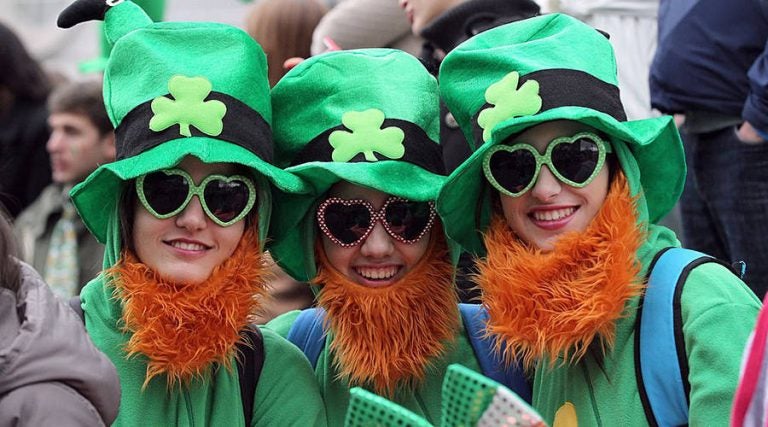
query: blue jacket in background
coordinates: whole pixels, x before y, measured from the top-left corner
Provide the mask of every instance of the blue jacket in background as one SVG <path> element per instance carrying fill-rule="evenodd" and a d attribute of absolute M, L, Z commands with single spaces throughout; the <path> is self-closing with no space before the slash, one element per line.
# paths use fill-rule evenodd
<path fill-rule="evenodd" d="M 742 118 L 764 133 L 768 133 L 768 27 L 768 0 L 661 0 L 659 14 L 659 38 L 657 51 L 650 72 L 651 103 L 653 107 L 667 113 L 694 111 L 707 111 Z"/>

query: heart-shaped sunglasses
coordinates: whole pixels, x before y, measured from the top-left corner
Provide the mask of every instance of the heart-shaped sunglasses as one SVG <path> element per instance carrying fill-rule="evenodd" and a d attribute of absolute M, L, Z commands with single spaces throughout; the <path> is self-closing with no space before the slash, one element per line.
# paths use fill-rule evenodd
<path fill-rule="evenodd" d="M 531 144 L 521 143 L 510 145 L 500 145 L 492 147 L 485 155 L 483 161 L 484 174 L 489 183 L 501 193 L 511 197 L 518 197 L 534 186 L 543 165 L 547 165 L 550 171 L 562 182 L 568 185 L 579 188 L 586 186 L 596 177 L 605 163 L 606 153 L 610 152 L 610 145 L 594 133 L 582 132 L 573 136 L 557 138 L 551 141 L 542 156 Z"/>
<path fill-rule="evenodd" d="M 318 225 L 323 233 L 336 244 L 343 247 L 351 247 L 360 244 L 371 232 L 375 226 L 376 222 L 380 221 L 387 232 L 391 237 L 402 243 L 412 244 L 420 240 L 430 229 L 434 222 L 436 215 L 433 202 L 420 202 L 412 201 L 395 196 L 391 196 L 386 200 L 381 208 L 377 211 L 370 202 L 360 199 L 347 200 L 335 197 L 329 198 L 324 201 L 318 206 L 316 217 Z"/>
<path fill-rule="evenodd" d="M 167 169 L 143 175 L 135 181 L 135 186 L 138 197 L 145 209 L 160 220 L 172 217 L 183 211 L 189 203 L 193 196 L 197 196 L 205 213 L 212 221 L 220 226 L 225 227 L 233 224 L 244 218 L 254 206 L 256 201 L 256 191 L 254 183 L 250 178 L 240 175 L 226 176 L 215 174 L 207 176 L 199 185 L 195 184 L 192 178 L 186 171 L 179 169 Z"/>

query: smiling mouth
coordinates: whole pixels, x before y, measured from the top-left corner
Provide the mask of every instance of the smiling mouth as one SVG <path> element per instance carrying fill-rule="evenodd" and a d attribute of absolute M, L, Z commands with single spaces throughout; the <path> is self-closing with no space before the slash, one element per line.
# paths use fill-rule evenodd
<path fill-rule="evenodd" d="M 577 208 L 573 207 L 564 208 L 553 210 L 539 211 L 535 211 L 529 214 L 535 221 L 545 222 L 550 221 L 557 221 L 570 216 L 575 212 Z"/>
<path fill-rule="evenodd" d="M 399 271 L 400 271 L 401 267 L 397 266 L 389 266 L 387 267 L 372 268 L 370 267 L 356 267 L 355 272 L 362 277 L 367 280 L 374 281 L 384 281 L 389 280 L 396 276 Z"/>
<path fill-rule="evenodd" d="M 175 240 L 171 241 L 164 242 L 167 244 L 177 249 L 188 251 L 203 251 L 211 248 L 207 246 L 199 243 L 187 242 Z"/>

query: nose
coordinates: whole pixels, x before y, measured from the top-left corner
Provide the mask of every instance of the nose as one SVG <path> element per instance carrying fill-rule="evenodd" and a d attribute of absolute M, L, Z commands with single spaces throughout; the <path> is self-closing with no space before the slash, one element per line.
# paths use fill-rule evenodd
<path fill-rule="evenodd" d="M 207 225 L 207 221 L 208 219 L 197 196 L 193 196 L 188 205 L 175 217 L 176 225 L 181 228 L 184 228 L 190 231 L 204 229 Z"/>
<path fill-rule="evenodd" d="M 544 202 L 550 201 L 552 199 L 560 193 L 562 189 L 562 184 L 552 173 L 546 165 L 542 165 L 536 182 L 531 190 L 531 195 L 537 199 Z"/>
<path fill-rule="evenodd" d="M 53 130 L 46 144 L 46 149 L 49 153 L 53 153 L 59 151 L 61 146 L 62 146 L 62 142 L 63 138 L 61 132 Z"/>
<path fill-rule="evenodd" d="M 400 8 L 404 9 L 405 8 L 407 4 L 407 0 L 398 0 L 398 1 Z"/>
<path fill-rule="evenodd" d="M 383 258 L 392 254 L 394 247 L 394 243 L 392 238 L 386 231 L 381 223 L 377 222 L 371 232 L 363 242 L 361 248 L 361 255 L 372 258 Z"/>

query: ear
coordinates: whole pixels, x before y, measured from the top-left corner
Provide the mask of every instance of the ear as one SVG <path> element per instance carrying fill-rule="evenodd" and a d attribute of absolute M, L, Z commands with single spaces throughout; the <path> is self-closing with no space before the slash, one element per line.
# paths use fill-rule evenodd
<path fill-rule="evenodd" d="M 107 162 L 111 162 L 115 160 L 116 152 L 115 135 L 114 131 L 110 131 L 105 134 L 102 137 L 101 143 L 102 155 L 106 163 Z"/>

